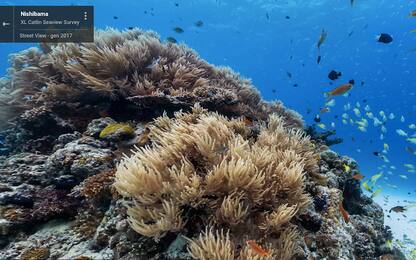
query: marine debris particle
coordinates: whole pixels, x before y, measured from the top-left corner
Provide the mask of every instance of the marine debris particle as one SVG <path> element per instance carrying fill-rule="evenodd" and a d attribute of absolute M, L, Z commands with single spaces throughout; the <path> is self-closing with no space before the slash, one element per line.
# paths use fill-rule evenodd
<path fill-rule="evenodd" d="M 182 33 L 185 31 L 180 27 L 175 27 L 173 30 L 177 33 Z"/>
<path fill-rule="evenodd" d="M 388 44 L 392 42 L 393 41 L 393 37 L 390 35 L 386 33 L 381 33 L 381 34 L 377 36 L 377 41 L 381 43 Z"/>
<path fill-rule="evenodd" d="M 257 244 L 255 240 L 250 240 L 246 241 L 247 245 L 254 251 L 259 255 L 265 257 L 263 256 L 268 256 L 269 254 L 269 252 L 264 249 L 259 245 Z"/>

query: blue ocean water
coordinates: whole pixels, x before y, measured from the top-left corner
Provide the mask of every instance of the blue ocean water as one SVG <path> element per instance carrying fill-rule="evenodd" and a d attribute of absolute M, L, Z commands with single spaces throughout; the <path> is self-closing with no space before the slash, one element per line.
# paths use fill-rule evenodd
<path fill-rule="evenodd" d="M 406 140 L 415 135 L 416 130 L 408 126 L 416 123 L 416 32 L 410 32 L 416 28 L 416 18 L 409 15 L 416 7 L 416 0 L 355 0 L 352 5 L 350 0 L 176 0 L 58 1 L 3 1 L 7 5 L 95 5 L 95 28 L 112 27 L 122 29 L 129 27 L 138 27 L 155 31 L 164 39 L 170 36 L 196 50 L 202 58 L 213 64 L 228 66 L 251 79 L 266 100 L 282 100 L 285 105 L 301 113 L 308 124 L 313 124 L 316 115 L 320 115 L 322 124 L 328 129 L 335 129 L 338 137 L 344 138 L 344 142 L 332 147 L 335 151 L 352 157 L 357 160 L 365 180 L 378 173 L 384 173 L 373 189 L 382 188 L 380 196 L 394 195 L 405 196 L 410 200 L 416 195 L 416 172 L 412 172 L 410 165 L 416 165 L 416 155 L 410 152 L 416 151 L 416 145 Z M 328 113 L 320 113 L 320 109 L 324 107 L 326 100 L 323 94 L 341 84 L 347 83 L 353 78 L 356 86 L 345 96 L 337 96 Z M 34 44 L 0 44 L 0 75 L 5 74 L 8 65 L 7 55 L 26 48 Z M 374 126 L 373 121 L 365 112 L 370 112 L 383 122 L 385 128 L 384 139 L 380 140 L 381 126 Z M 381 33 L 388 33 L 395 39 L 389 44 L 378 43 L 375 37 Z M 331 84 L 327 74 L 332 70 L 341 71 L 343 75 Z M 317 42 L 322 30 L 327 31 L 327 38 L 318 52 Z M 365 132 L 358 129 L 357 121 L 362 122 L 363 118 L 369 122 Z M 180 27 L 185 31 L 179 34 L 173 31 L 173 27 Z M 398 129 L 404 130 L 408 137 L 397 134 Z M 196 21 L 203 21 L 203 27 L 194 26 Z M 344 112 L 348 117 L 346 125 L 342 121 Z M 358 109 L 362 116 L 355 116 L 354 108 Z M 388 118 L 382 121 L 381 110 Z M 317 56 L 321 54 L 321 62 L 317 64 Z M 394 114 L 394 119 L 389 118 L 390 113 Z M 374 156 L 375 151 L 383 156 Z"/>

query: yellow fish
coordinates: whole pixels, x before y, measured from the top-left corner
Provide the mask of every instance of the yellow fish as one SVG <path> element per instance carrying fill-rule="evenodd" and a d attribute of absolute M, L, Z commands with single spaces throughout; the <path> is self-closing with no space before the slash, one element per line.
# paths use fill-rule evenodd
<path fill-rule="evenodd" d="M 362 132 L 366 132 L 367 130 L 365 127 L 361 126 L 359 126 L 358 129 Z"/>
<path fill-rule="evenodd" d="M 345 172 L 350 172 L 350 166 L 349 166 L 346 164 L 343 165 L 344 167 Z"/>
<path fill-rule="evenodd" d="M 386 242 L 386 246 L 390 249 L 393 249 L 393 244 L 391 240 L 387 240 Z"/>
<path fill-rule="evenodd" d="M 362 184 L 364 189 L 370 192 L 372 191 L 372 188 L 368 185 L 368 181 L 367 181 Z"/>
<path fill-rule="evenodd" d="M 318 128 L 319 126 L 320 128 L 325 130 L 326 128 L 326 127 L 322 122 L 321 124 L 317 124 Z"/>
<path fill-rule="evenodd" d="M 407 138 L 406 140 L 414 144 L 416 144 L 416 137 L 411 137 L 413 138 Z"/>
<path fill-rule="evenodd" d="M 378 189 L 372 193 L 371 198 L 373 198 L 380 194 L 382 190 L 380 187 L 379 189 Z"/>
<path fill-rule="evenodd" d="M 385 151 L 389 151 L 389 145 L 386 143 L 384 143 L 384 149 Z"/>
<path fill-rule="evenodd" d="M 374 183 L 381 177 L 382 177 L 382 173 L 380 173 L 373 175 L 371 178 L 371 182 Z"/>

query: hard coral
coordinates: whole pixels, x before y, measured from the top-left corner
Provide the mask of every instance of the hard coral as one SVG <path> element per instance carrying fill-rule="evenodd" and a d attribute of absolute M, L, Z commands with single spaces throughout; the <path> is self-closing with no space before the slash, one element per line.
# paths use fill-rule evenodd
<path fill-rule="evenodd" d="M 266 119 L 271 111 L 283 117 L 286 124 L 292 127 L 302 127 L 302 121 L 299 115 L 283 107 L 281 103 L 269 103 L 262 100 L 258 92 L 250 82 L 227 68 L 217 68 L 199 58 L 197 54 L 186 46 L 169 43 L 162 43 L 156 34 L 135 29 L 121 32 L 113 29 L 97 32 L 94 43 L 74 43 L 42 44 L 40 49 L 32 48 L 11 56 L 12 67 L 8 70 L 9 75 L 1 81 L 0 103 L 1 111 L 15 111 L 2 113 L 1 118 L 8 119 L 30 108 L 45 104 L 62 117 L 71 118 L 75 121 L 82 121 L 82 117 L 95 116 L 108 114 L 117 120 L 121 117 L 152 117 L 170 108 L 173 112 L 182 109 L 188 109 L 197 102 L 211 110 L 215 110 L 224 114 L 238 116 L 243 115 L 253 118 Z M 81 115 L 78 111 L 90 111 Z M 138 97 L 141 101 L 137 102 Z"/>
<path fill-rule="evenodd" d="M 294 243 L 282 248 L 284 236 L 295 237 L 296 230 L 290 222 L 310 205 L 311 200 L 304 190 L 304 174 L 317 164 L 310 142 L 299 130 L 285 128 L 283 119 L 275 115 L 270 116 L 268 123 L 261 126 L 259 134 L 254 137 L 242 119 L 228 119 L 216 113 L 210 113 L 196 105 L 191 113 L 178 112 L 172 120 L 166 116 L 158 118 L 149 126 L 152 145 L 137 149 L 130 158 L 125 157 L 117 169 L 115 186 L 122 196 L 133 199 L 127 211 L 132 229 L 143 235 L 158 239 L 170 232 L 177 232 L 187 230 L 195 230 L 202 226 L 210 226 L 220 231 L 215 232 L 210 229 L 201 235 L 200 240 L 226 240 L 224 233 L 229 233 L 229 238 L 236 248 L 221 250 L 229 257 L 239 254 L 239 249 L 246 239 L 261 240 L 274 248 L 281 248 L 275 254 L 285 259 L 293 249 Z M 191 246 L 191 253 L 202 259 L 209 259 L 210 254 L 200 253 L 212 250 L 207 243 L 193 242 Z M 197 245 L 204 247 L 200 250 L 193 250 Z"/>

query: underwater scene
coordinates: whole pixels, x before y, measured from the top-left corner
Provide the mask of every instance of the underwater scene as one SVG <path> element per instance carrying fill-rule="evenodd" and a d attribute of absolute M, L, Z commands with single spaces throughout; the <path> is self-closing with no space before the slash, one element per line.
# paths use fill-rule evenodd
<path fill-rule="evenodd" d="M 58 42 L 0 43 L 0 259 L 67 259 L 82 260 L 105 259 L 279 259 L 358 259 L 416 259 L 416 0 L 98 0 L 94 1 L 2 0 L 0 6 L 26 5 L 94 6 L 94 42 Z"/>

